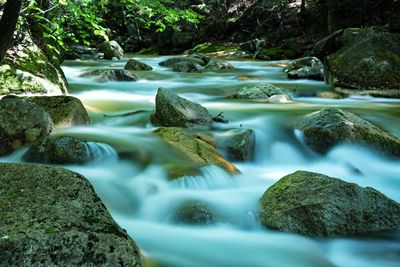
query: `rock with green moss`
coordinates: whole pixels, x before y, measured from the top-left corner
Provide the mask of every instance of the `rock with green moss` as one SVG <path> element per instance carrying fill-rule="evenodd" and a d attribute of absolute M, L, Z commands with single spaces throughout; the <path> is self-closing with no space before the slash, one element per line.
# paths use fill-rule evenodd
<path fill-rule="evenodd" d="M 293 60 L 288 63 L 285 69 L 284 69 L 288 76 L 288 78 L 295 79 L 305 79 L 324 80 L 324 67 L 322 62 L 318 58 L 314 57 L 305 57 L 299 59 Z"/>
<path fill-rule="evenodd" d="M 156 97 L 156 109 L 155 113 L 151 117 L 152 123 L 158 126 L 175 127 L 184 127 L 207 126 L 211 124 L 212 120 L 210 115 L 206 108 L 197 103 L 192 102 L 181 97 L 164 88 L 159 88 Z"/>
<path fill-rule="evenodd" d="M 99 45 L 99 49 L 103 54 L 104 52 L 104 59 L 112 60 L 114 58 L 118 59 L 122 59 L 123 57 L 124 52 L 120 45 L 116 41 L 112 40 L 113 41 L 106 41 Z"/>
<path fill-rule="evenodd" d="M 5 98 L 0 101 L 0 155 L 6 155 L 25 145 L 34 143 L 45 139 L 51 132 L 53 128 L 53 123 L 49 114 L 36 104 L 19 100 L 14 98 Z"/>
<path fill-rule="evenodd" d="M 196 53 L 206 53 L 225 52 L 234 52 L 238 50 L 240 46 L 236 45 L 231 45 L 217 44 L 209 42 L 205 42 L 207 43 L 202 43 L 195 46 L 193 49 L 189 50 L 189 54 Z"/>
<path fill-rule="evenodd" d="M 254 84 L 248 85 L 240 89 L 234 94 L 230 96 L 230 98 L 243 99 L 267 99 L 272 96 L 275 95 L 279 95 L 291 92 L 288 90 L 277 87 L 272 84 L 268 83 L 256 83 L 258 84 Z"/>
<path fill-rule="evenodd" d="M 265 192 L 260 201 L 260 220 L 262 225 L 282 231 L 312 236 L 342 236 L 369 233 L 399 229 L 400 225 L 400 205 L 371 187 L 363 188 L 355 184 L 346 182 L 339 179 L 326 176 L 321 174 L 303 171 L 298 171 L 282 178 Z"/>
<path fill-rule="evenodd" d="M 226 156 L 228 160 L 237 161 L 247 161 L 252 160 L 254 155 L 255 139 L 255 134 L 253 130 L 249 129 L 233 129 L 221 133 L 217 133 L 215 138 L 216 148 L 226 151 Z"/>
<path fill-rule="evenodd" d="M 159 63 L 159 66 L 173 68 L 174 65 L 182 63 L 199 64 L 197 65 L 204 66 L 205 64 L 205 62 L 201 59 L 193 57 L 187 56 L 189 57 L 176 57 L 170 58 Z"/>
<path fill-rule="evenodd" d="M 209 225 L 215 223 L 215 219 L 213 214 L 206 204 L 202 203 L 198 201 L 190 201 L 185 203 L 178 208 L 174 216 L 173 220 L 178 223 L 194 225 Z"/>
<path fill-rule="evenodd" d="M 88 114 L 82 103 L 78 98 L 71 96 L 64 96 L 44 96 L 24 97 L 25 100 L 36 104 L 43 108 L 51 117 L 53 122 L 56 127 L 68 127 L 80 125 L 90 125 L 90 119 Z"/>
<path fill-rule="evenodd" d="M 232 69 L 234 68 L 233 65 L 228 62 L 224 60 L 218 59 L 213 59 L 209 61 L 205 67 L 206 70 L 217 70 Z"/>
<path fill-rule="evenodd" d="M 304 133 L 304 140 L 307 145 L 315 151 L 321 153 L 327 153 L 333 146 L 341 144 L 356 144 L 371 148 L 389 157 L 400 158 L 400 139 L 397 137 L 380 129 L 371 123 L 360 118 L 352 113 L 335 108 L 325 108 L 321 110 L 305 116 L 298 126 Z"/>
<path fill-rule="evenodd" d="M 128 70 L 139 71 L 151 71 L 153 68 L 150 66 L 140 61 L 133 59 L 129 59 L 125 66 L 124 65 L 124 69 Z"/>
<path fill-rule="evenodd" d="M 132 73 L 127 70 L 121 69 L 97 69 L 93 70 L 90 70 L 86 71 L 79 76 L 84 77 L 92 77 L 98 81 L 100 82 L 115 81 L 136 81 L 138 78 Z"/>
<path fill-rule="evenodd" d="M 326 79 L 329 84 L 338 87 L 360 90 L 374 90 L 378 89 L 383 91 L 388 90 L 400 90 L 400 55 L 399 50 L 400 34 L 388 33 L 379 28 L 369 28 L 365 29 L 346 29 L 343 33 L 342 37 L 343 47 L 337 52 L 326 57 L 325 63 Z"/>
<path fill-rule="evenodd" d="M 155 134 L 166 142 L 176 150 L 183 154 L 189 162 L 200 164 L 210 164 L 218 166 L 224 169 L 229 173 L 238 173 L 239 171 L 234 165 L 229 162 L 217 151 L 215 147 L 198 138 L 190 136 L 190 135 L 180 128 L 172 127 L 168 127 L 164 128 L 160 128 L 154 131 Z"/>
<path fill-rule="evenodd" d="M 143 266 L 139 248 L 123 229 L 121 229 L 113 219 L 91 185 L 83 176 L 65 169 L 33 164 L 0 163 L 0 216 L 1 220 L 0 229 L 0 266 L 133 266 L 138 267 Z"/>

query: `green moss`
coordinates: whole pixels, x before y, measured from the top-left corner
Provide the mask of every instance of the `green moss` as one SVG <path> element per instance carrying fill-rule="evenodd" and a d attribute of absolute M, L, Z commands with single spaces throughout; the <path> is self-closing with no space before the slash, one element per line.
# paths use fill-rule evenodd
<path fill-rule="evenodd" d="M 203 43 L 196 46 L 192 49 L 191 48 L 190 53 L 205 53 L 222 52 L 220 51 L 227 52 L 234 52 L 238 50 L 240 46 L 236 45 L 220 45 L 208 42 L 207 43 Z"/>

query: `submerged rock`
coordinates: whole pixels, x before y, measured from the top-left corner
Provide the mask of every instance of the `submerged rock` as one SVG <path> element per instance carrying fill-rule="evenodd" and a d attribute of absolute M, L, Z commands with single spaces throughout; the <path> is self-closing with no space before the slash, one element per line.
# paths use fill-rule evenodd
<path fill-rule="evenodd" d="M 90 125 L 90 119 L 88 114 L 82 103 L 78 98 L 71 96 L 35 96 L 25 98 L 27 102 L 32 102 L 38 105 L 44 109 L 51 117 L 53 122 L 56 127 L 69 127 L 79 125 Z"/>
<path fill-rule="evenodd" d="M 27 144 L 31 144 L 45 139 L 51 132 L 53 128 L 53 123 L 48 113 L 36 104 L 28 102 L 22 101 L 16 98 L 5 98 L 0 101 L 0 156 L 8 154 Z"/>
<path fill-rule="evenodd" d="M 398 229 L 400 225 L 400 205 L 371 187 L 364 188 L 352 183 L 348 183 L 341 180 L 320 174 L 303 171 L 298 171 L 282 178 L 265 192 L 260 201 L 260 220 L 263 225 L 277 230 L 313 236 L 339 236 L 361 234 Z"/>
<path fill-rule="evenodd" d="M 314 57 L 305 57 L 299 59 L 293 60 L 289 62 L 284 70 L 288 74 L 288 78 L 295 79 L 305 79 L 324 80 L 324 67 L 322 63 L 318 58 Z"/>
<path fill-rule="evenodd" d="M 217 59 L 213 59 L 209 61 L 205 67 L 205 69 L 210 70 L 218 70 L 229 69 L 233 69 L 234 67 L 228 62 L 224 60 Z"/>
<path fill-rule="evenodd" d="M 164 67 L 168 67 L 172 68 L 175 65 L 179 63 L 188 63 L 197 64 L 204 67 L 205 63 L 202 59 L 191 57 L 174 57 L 169 59 L 168 59 L 159 63 L 160 66 Z"/>
<path fill-rule="evenodd" d="M 100 44 L 99 49 L 103 54 L 104 52 L 104 59 L 106 59 L 110 60 L 114 58 L 121 59 L 123 58 L 123 54 L 124 52 L 120 45 L 115 41 L 107 41 Z"/>
<path fill-rule="evenodd" d="M 242 88 L 236 93 L 229 97 L 232 97 L 230 98 L 245 99 L 267 99 L 272 96 L 275 95 L 279 95 L 291 92 L 288 90 L 277 87 L 269 83 L 257 83 L 259 84 L 254 84 L 246 86 Z"/>
<path fill-rule="evenodd" d="M 215 139 L 216 147 L 226 151 L 227 159 L 234 161 L 248 161 L 252 159 L 254 155 L 255 138 L 255 134 L 253 130 L 249 129 L 234 129 L 225 132 L 221 134 L 217 134 Z"/>
<path fill-rule="evenodd" d="M 144 63 L 134 59 L 129 59 L 124 68 L 125 70 L 142 71 L 150 71 L 154 69 L 150 66 Z"/>
<path fill-rule="evenodd" d="M 151 119 L 152 123 L 156 125 L 170 127 L 181 127 L 206 126 L 210 125 L 212 121 L 211 117 L 207 109 L 202 106 L 201 105 L 182 98 L 175 94 L 164 88 L 159 88 L 156 97 L 156 110 Z"/>
<path fill-rule="evenodd" d="M 173 127 L 169 127 L 165 128 L 160 128 L 154 131 L 155 134 L 177 150 L 184 155 L 190 161 L 195 163 L 204 164 L 211 164 L 216 165 L 224 169 L 229 173 L 238 173 L 239 171 L 236 167 L 226 160 L 223 157 L 216 149 L 216 148 L 202 140 L 191 136 L 181 129 Z"/>
<path fill-rule="evenodd" d="M 95 79 L 102 82 L 111 81 L 136 81 L 138 78 L 133 74 L 126 70 L 122 69 L 99 69 L 95 70 L 91 70 L 87 71 L 79 76 L 84 77 L 91 76 L 97 78 Z"/>
<path fill-rule="evenodd" d="M 299 128 L 304 132 L 304 140 L 307 145 L 315 151 L 321 153 L 326 153 L 334 146 L 340 144 L 357 144 L 372 148 L 390 157 L 400 158 L 400 139 L 395 136 L 384 131 L 369 122 L 364 120 L 349 112 L 334 108 L 325 108 L 321 110 L 307 115 L 300 123 Z"/>
<path fill-rule="evenodd" d="M 190 201 L 192 202 L 185 203 L 181 206 L 177 210 L 173 220 L 178 223 L 188 224 L 195 225 L 209 225 L 215 223 L 215 219 L 213 214 L 206 204 L 200 202 L 194 201 Z"/>
<path fill-rule="evenodd" d="M 0 187 L 2 191 L 0 195 L 0 212 L 1 216 L 0 233 L 0 266 L 132 266 L 139 267 L 143 265 L 139 249 L 125 231 L 118 226 L 96 194 L 89 182 L 81 175 L 65 169 L 33 164 L 22 164 L 0 163 Z"/>

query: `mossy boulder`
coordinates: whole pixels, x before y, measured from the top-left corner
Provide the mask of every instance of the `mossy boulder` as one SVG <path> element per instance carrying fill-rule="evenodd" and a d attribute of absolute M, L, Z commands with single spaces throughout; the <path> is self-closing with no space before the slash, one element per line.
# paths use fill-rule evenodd
<path fill-rule="evenodd" d="M 190 201 L 185 203 L 179 207 L 174 215 L 173 221 L 177 223 L 187 224 L 194 225 L 207 225 L 214 224 L 215 222 L 214 214 L 211 211 L 206 204 L 198 201 Z"/>
<path fill-rule="evenodd" d="M 125 70 L 140 71 L 150 71 L 154 69 L 150 66 L 144 63 L 134 59 L 129 59 L 125 66 L 124 67 Z"/>
<path fill-rule="evenodd" d="M 157 126 L 176 127 L 184 127 L 205 126 L 209 126 L 212 121 L 211 116 L 206 108 L 197 103 L 192 102 L 181 97 L 164 88 L 159 88 L 156 97 L 156 108 L 155 112 L 151 117 L 151 122 Z"/>
<path fill-rule="evenodd" d="M 289 62 L 284 70 L 288 74 L 288 78 L 295 79 L 305 79 L 324 80 L 324 67 L 322 62 L 318 58 L 314 57 L 305 57 L 299 59 L 293 60 Z"/>
<path fill-rule="evenodd" d="M 196 54 L 191 54 L 190 57 L 202 60 L 204 63 L 204 65 L 207 65 L 211 60 L 211 58 L 205 54 L 201 53 L 194 53 Z"/>
<path fill-rule="evenodd" d="M 291 92 L 288 90 L 277 87 L 272 84 L 268 83 L 258 83 L 256 84 L 251 84 L 244 87 L 240 89 L 234 94 L 230 96 L 230 98 L 241 99 L 266 99 L 274 95 L 279 95 Z"/>
<path fill-rule="evenodd" d="M 100 82 L 115 81 L 136 81 L 138 78 L 132 73 L 127 70 L 121 69 L 97 69 L 95 70 L 90 70 L 86 71 L 79 76 L 84 77 L 92 77 L 96 79 L 96 80 Z"/>
<path fill-rule="evenodd" d="M 217 133 L 215 137 L 215 143 L 217 148 L 224 151 L 228 160 L 237 161 L 247 161 L 252 160 L 254 155 L 255 141 L 255 134 L 253 130 L 249 129 L 233 129 L 221 133 Z"/>
<path fill-rule="evenodd" d="M 224 169 L 229 173 L 238 173 L 239 171 L 236 167 L 225 159 L 223 157 L 213 146 L 198 138 L 193 137 L 180 128 L 172 127 L 167 127 L 165 128 L 160 128 L 154 131 L 155 134 L 166 142 L 175 149 L 185 156 L 188 161 L 199 164 L 210 164 L 218 166 Z"/>
<path fill-rule="evenodd" d="M 369 28 L 365 29 L 346 29 L 343 33 L 342 39 L 343 47 L 337 52 L 326 57 L 325 62 L 325 76 L 328 84 L 338 87 L 360 90 L 373 90 L 378 89 L 383 91 L 387 90 L 400 89 L 400 53 L 399 48 L 400 38 L 400 34 L 390 33 L 386 32 L 379 28 Z"/>
<path fill-rule="evenodd" d="M 218 70 L 231 69 L 235 68 L 230 63 L 224 60 L 218 59 L 213 59 L 209 61 L 205 67 L 206 70 Z"/>
<path fill-rule="evenodd" d="M 371 148 L 389 157 L 400 158 L 400 139 L 393 135 L 384 131 L 367 121 L 360 118 L 352 113 L 335 108 L 325 108 L 321 110 L 305 116 L 298 126 L 304 133 L 304 141 L 313 150 L 320 153 L 327 153 L 333 146 L 341 144 L 356 144 Z"/>
<path fill-rule="evenodd" d="M 31 162 L 43 163 L 62 164 L 81 164 L 89 162 L 92 159 L 90 151 L 87 144 L 75 138 L 66 136 L 52 136 L 45 139 L 44 141 L 33 144 L 29 149 L 24 155 L 24 160 Z"/>
<path fill-rule="evenodd" d="M 88 114 L 82 103 L 78 98 L 71 96 L 64 96 L 45 96 L 23 97 L 26 101 L 35 103 L 45 110 L 51 117 L 53 122 L 56 127 L 68 127 L 80 125 L 90 125 L 90 119 Z"/>
<path fill-rule="evenodd" d="M 65 169 L 33 164 L 0 163 L 0 186 L 1 190 L 0 199 L 0 216 L 1 220 L 0 229 L 0 266 L 7 266 L 133 266 L 138 267 L 143 266 L 139 249 L 125 231 L 118 226 L 96 194 L 92 186 L 83 176 Z"/>
<path fill-rule="evenodd" d="M 347 182 L 321 174 L 303 171 L 298 171 L 282 178 L 265 192 L 260 201 L 260 220 L 262 225 L 282 231 L 312 236 L 343 236 L 370 233 L 398 229 L 400 225 L 400 205 L 373 188 L 363 188 L 355 184 Z"/>
<path fill-rule="evenodd" d="M 201 59 L 193 57 L 188 56 L 186 57 L 176 57 L 170 58 L 159 63 L 159 66 L 172 68 L 177 64 L 184 63 L 197 64 L 201 66 L 205 66 L 205 62 Z"/>
<path fill-rule="evenodd" d="M 14 98 L 5 98 L 0 101 L 0 155 L 6 155 L 27 144 L 31 144 L 45 139 L 52 131 L 53 127 L 53 123 L 49 114 L 36 104 L 19 100 Z"/>
<path fill-rule="evenodd" d="M 124 52 L 120 45 L 116 41 L 112 40 L 113 41 L 106 41 L 99 45 L 99 49 L 103 54 L 104 52 L 104 59 L 112 60 L 114 58 L 118 59 L 122 59 L 123 57 Z"/>

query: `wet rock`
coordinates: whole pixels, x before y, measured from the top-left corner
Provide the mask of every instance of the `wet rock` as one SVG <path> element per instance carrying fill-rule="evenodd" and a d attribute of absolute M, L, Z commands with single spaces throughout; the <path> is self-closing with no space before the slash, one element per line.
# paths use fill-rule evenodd
<path fill-rule="evenodd" d="M 31 162 L 45 163 L 60 164 L 82 164 L 88 162 L 92 159 L 90 152 L 87 145 L 79 140 L 75 138 L 66 136 L 52 136 L 45 139 L 44 141 L 33 144 L 28 151 L 24 154 L 24 160 Z"/>
<path fill-rule="evenodd" d="M 234 129 L 225 132 L 221 134 L 217 134 L 215 140 L 216 146 L 218 149 L 225 150 L 228 160 L 237 161 L 248 161 L 253 159 L 254 154 L 255 138 L 255 134 L 253 130 L 249 129 Z"/>
<path fill-rule="evenodd" d="M 262 42 L 258 39 L 255 39 L 241 44 L 240 47 L 241 50 L 248 51 L 252 53 L 256 52 L 260 47 L 261 43 Z"/>
<path fill-rule="evenodd" d="M 305 143 L 313 150 L 320 153 L 327 153 L 333 146 L 341 144 L 357 144 L 374 149 L 388 156 L 396 158 L 400 158 L 400 139 L 393 135 L 382 130 L 370 123 L 349 112 L 334 108 L 326 108 L 308 115 L 300 122 L 299 128 L 303 131 Z"/>
<path fill-rule="evenodd" d="M 95 79 L 101 82 L 112 81 L 136 81 L 138 78 L 133 74 L 126 70 L 120 69 L 100 69 L 96 70 L 91 70 L 87 71 L 80 75 L 81 77 L 85 77 L 90 76 L 95 77 Z"/>
<path fill-rule="evenodd" d="M 168 59 L 159 63 L 160 66 L 164 67 L 168 67 L 172 68 L 175 65 L 179 63 L 188 63 L 197 64 L 201 66 L 204 66 L 205 64 L 203 60 L 198 58 L 190 57 L 174 57 L 169 59 Z"/>
<path fill-rule="evenodd" d="M 229 173 L 238 173 L 239 171 L 236 167 L 226 160 L 223 157 L 214 147 L 200 139 L 191 136 L 181 129 L 173 127 L 168 127 L 166 128 L 160 128 L 154 131 L 155 134 L 177 150 L 182 154 L 190 161 L 195 163 L 204 164 L 211 164 L 216 165 L 224 169 Z"/>
<path fill-rule="evenodd" d="M 267 101 L 268 103 L 281 104 L 289 103 L 293 103 L 293 101 L 292 97 L 287 94 L 281 94 L 279 95 L 274 95 L 268 98 Z"/>
<path fill-rule="evenodd" d="M 164 88 L 159 88 L 156 97 L 156 109 L 155 113 L 151 116 L 151 120 L 153 124 L 161 126 L 172 127 L 184 127 L 203 126 L 207 126 L 211 124 L 212 120 L 210 115 L 206 108 L 205 108 L 199 104 L 190 101 L 180 97 L 177 95 Z"/>
<path fill-rule="evenodd" d="M 282 94 L 289 93 L 289 91 L 285 89 L 280 88 L 268 83 L 257 83 L 259 84 L 254 84 L 246 86 L 242 88 L 236 93 L 231 96 L 231 98 L 244 99 L 266 99 L 274 95 L 280 95 Z"/>
<path fill-rule="evenodd" d="M 328 99 L 343 99 L 343 95 L 335 92 L 327 91 L 322 91 L 324 92 L 319 92 L 317 95 L 317 97 Z"/>
<path fill-rule="evenodd" d="M 124 68 L 125 70 L 142 71 L 149 71 L 153 69 L 152 67 L 144 63 L 134 59 L 129 59 Z"/>
<path fill-rule="evenodd" d="M 211 58 L 205 54 L 201 53 L 194 53 L 196 54 L 191 54 L 190 57 L 202 60 L 204 63 L 204 65 L 207 65 L 211 60 Z"/>
<path fill-rule="evenodd" d="M 68 51 L 65 52 L 64 58 L 67 60 L 78 60 L 76 59 L 83 60 L 95 60 L 100 58 L 99 50 L 98 49 L 85 46 L 75 45 L 73 45 L 68 47 Z"/>
<path fill-rule="evenodd" d="M 224 60 L 217 59 L 213 59 L 208 62 L 208 63 L 205 67 L 205 69 L 210 70 L 218 70 L 229 69 L 233 69 L 234 67 L 228 62 Z"/>
<path fill-rule="evenodd" d="M 143 265 L 139 249 L 125 231 L 116 224 L 88 181 L 83 176 L 65 169 L 33 164 L 22 164 L 0 163 L 0 187 L 2 192 L 0 196 L 0 211 L 2 223 L 0 225 L 0 266 L 7 266 L 134 266 L 139 267 Z"/>
<path fill-rule="evenodd" d="M 343 33 L 342 39 L 343 41 L 343 47 L 337 52 L 326 57 L 325 63 L 326 79 L 327 83 L 336 87 L 340 87 L 358 90 L 383 90 L 381 91 L 400 89 L 400 61 L 399 52 L 400 34 L 388 33 L 381 29 L 371 28 L 365 29 L 346 29 Z"/>
<path fill-rule="evenodd" d="M 104 59 L 106 59 L 110 60 L 114 58 L 118 59 L 122 59 L 123 58 L 123 54 L 124 52 L 120 45 L 115 41 L 106 41 L 99 45 L 99 49 L 103 54 L 104 52 Z"/>
<path fill-rule="evenodd" d="M 192 62 L 180 62 L 173 65 L 172 66 L 172 71 L 177 72 L 195 73 L 199 73 L 203 72 L 204 69 L 205 68 L 200 65 L 196 63 Z"/>
<path fill-rule="evenodd" d="M 209 208 L 204 204 L 200 202 L 194 201 L 190 201 L 192 202 L 185 203 L 180 207 L 178 209 L 174 217 L 174 221 L 178 223 L 188 224 L 195 225 L 209 225 L 215 223 L 215 219 L 213 214 Z"/>
<path fill-rule="evenodd" d="M 306 57 L 290 61 L 284 71 L 288 74 L 288 78 L 295 79 L 305 79 L 324 80 L 324 67 L 322 63 L 318 58 L 314 57 Z"/>
<path fill-rule="evenodd" d="M 53 123 L 48 113 L 46 112 L 40 107 L 34 103 L 25 102 L 15 98 L 5 98 L 0 101 L 0 155 L 6 155 L 27 144 L 31 144 L 38 141 L 44 140 L 51 132 L 53 128 Z"/>
<path fill-rule="evenodd" d="M 260 201 L 260 220 L 263 225 L 278 230 L 312 236 L 339 236 L 361 234 L 398 229 L 400 225 L 400 205 L 371 187 L 364 188 L 352 183 L 348 183 L 341 180 L 320 174 L 303 171 L 298 171 L 282 178 L 265 192 Z"/>
<path fill-rule="evenodd" d="M 38 105 L 46 111 L 51 117 L 53 122 L 56 127 L 69 127 L 79 125 L 90 125 L 90 119 L 88 114 L 82 103 L 78 98 L 71 96 L 35 96 L 33 97 L 23 97 L 27 101 L 32 102 Z"/>

